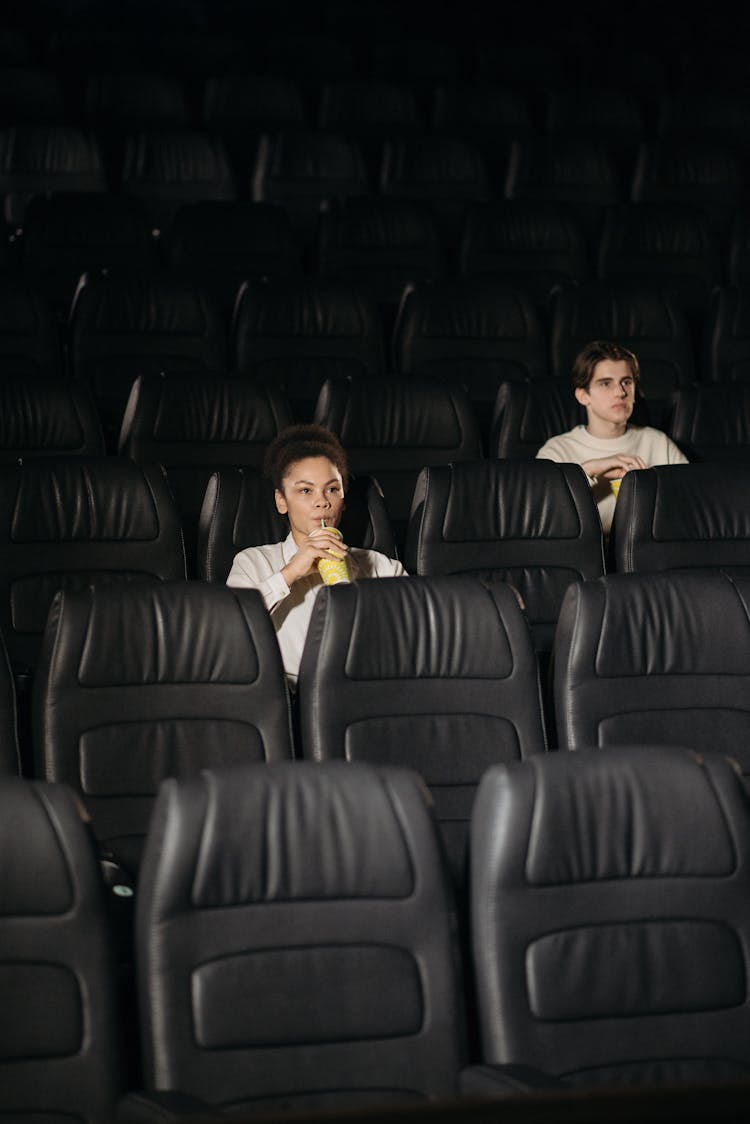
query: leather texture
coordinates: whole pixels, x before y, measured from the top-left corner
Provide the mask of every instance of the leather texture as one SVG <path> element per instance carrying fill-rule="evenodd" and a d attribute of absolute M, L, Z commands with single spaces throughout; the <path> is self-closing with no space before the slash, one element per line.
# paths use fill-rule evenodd
<path fill-rule="evenodd" d="M 548 439 L 586 421 L 585 410 L 576 401 L 567 380 L 556 377 L 503 382 L 499 386 L 494 404 L 488 448 L 488 456 L 506 459 L 533 459 L 540 448 Z"/>
<path fill-rule="evenodd" d="M 750 382 L 750 362 L 748 358 L 748 342 L 750 338 L 750 292 L 746 284 L 720 286 L 714 290 L 706 318 L 704 341 L 704 364 L 706 376 L 713 381 L 745 383 Z"/>
<path fill-rule="evenodd" d="M 290 408 L 283 395 L 272 384 L 255 382 L 244 378 L 228 378 L 212 375 L 174 373 L 170 375 L 139 376 L 133 384 L 126 408 L 120 433 L 119 452 L 142 465 L 157 462 L 163 466 L 179 513 L 184 536 L 189 576 L 196 574 L 196 543 L 198 519 L 208 480 L 213 471 L 227 465 L 261 467 L 267 446 L 292 419 Z"/>
<path fill-rule="evenodd" d="M 8 375 L 58 378 L 62 377 L 62 353 L 60 345 L 59 330 L 53 306 L 40 290 L 40 282 L 35 278 L 32 286 L 17 277 L 0 279 L 0 357 Z"/>
<path fill-rule="evenodd" d="M 0 878 L 3 888 L 0 910 L 0 1003 L 3 1013 L 0 1035 L 0 1113 L 8 1118 L 95 1123 L 115 1119 L 115 1106 L 123 1081 L 115 989 L 115 968 L 97 863 L 74 796 L 65 786 L 6 779 L 0 781 Z"/>
<path fill-rule="evenodd" d="M 177 513 L 160 466 L 139 467 L 124 458 L 71 457 L 60 459 L 39 458 L 16 466 L 0 466 L 0 623 L 13 667 L 34 667 L 50 604 L 57 589 L 83 589 L 93 582 L 173 580 L 185 577 L 184 547 Z"/>
<path fill-rule="evenodd" d="M 477 419 L 465 392 L 459 385 L 416 376 L 406 379 L 396 376 L 350 380 L 328 380 L 322 387 L 315 410 L 315 420 L 336 432 L 347 451 L 351 468 L 357 474 L 374 475 L 382 489 L 388 513 L 393 525 L 397 544 L 403 544 L 417 475 L 424 466 L 473 459 L 481 455 L 481 443 Z"/>
<path fill-rule="evenodd" d="M 224 469 L 212 475 L 208 482 L 199 519 L 197 557 L 198 574 L 203 580 L 226 582 L 235 554 L 248 547 L 278 542 L 286 538 L 289 531 L 288 521 L 277 512 L 272 485 L 259 471 L 248 468 L 240 470 Z M 396 557 L 395 539 L 380 488 L 371 477 L 350 477 L 346 495 L 346 502 L 341 523 L 341 530 L 345 543 L 378 551 L 390 557 Z"/>
<path fill-rule="evenodd" d="M 77 455 L 93 457 L 104 455 L 104 438 L 98 415 L 89 388 L 83 383 L 42 376 L 36 377 L 5 375 L 0 383 L 0 462 L 14 462 L 21 458 L 45 456 L 54 457 Z"/>
<path fill-rule="evenodd" d="M 488 770 L 479 788 L 472 822 L 472 917 L 483 1057 L 486 1061 L 537 1067 L 575 1086 L 591 1087 L 696 1081 L 747 1080 L 750 1064 L 747 1042 L 748 1008 L 743 954 L 750 922 L 748 852 L 750 819 L 745 788 L 732 761 L 644 742 L 602 752 L 560 753 Z"/>
<path fill-rule="evenodd" d="M 691 460 L 717 462 L 730 465 L 750 463 L 750 387 L 749 383 L 724 381 L 713 383 L 704 382 L 681 388 L 674 398 L 672 413 L 669 424 L 669 434 Z"/>
<path fill-rule="evenodd" d="M 233 368 L 247 376 L 276 384 L 294 406 L 296 418 L 310 418 L 321 386 L 327 378 L 359 377 L 366 374 L 380 374 L 384 368 L 382 329 L 376 305 L 370 297 L 350 285 L 331 280 L 309 279 L 300 280 L 256 282 L 244 284 L 239 292 L 232 322 L 230 351 Z"/>
<path fill-rule="evenodd" d="M 637 742 L 686 746 L 708 754 L 717 751 L 733 755 L 750 772 L 750 755 L 745 747 L 750 726 L 746 671 L 750 655 L 749 598 L 748 578 L 731 578 L 720 573 L 675 571 L 659 573 L 613 574 L 597 581 L 572 584 L 565 596 L 559 618 L 554 647 L 555 707 L 561 747 L 612 746 Z"/>
<path fill-rule="evenodd" d="M 76 291 L 70 316 L 70 357 L 72 374 L 90 384 L 106 430 L 111 433 L 114 445 L 132 382 L 137 375 L 176 371 L 224 372 L 226 365 L 226 325 L 217 306 L 206 290 L 181 277 L 166 273 L 123 273 L 101 276 L 89 274 L 83 276 Z"/>
<path fill-rule="evenodd" d="M 571 581 L 598 577 L 605 572 L 601 526 L 586 478 L 578 466 L 558 464 L 548 460 L 516 461 L 484 460 L 423 469 L 415 489 L 405 555 L 406 570 L 422 575 L 471 573 L 486 581 L 511 583 L 520 595 L 536 648 L 550 650 L 562 597 Z"/>
<path fill-rule="evenodd" d="M 14 226 L 22 226 L 29 200 L 36 195 L 42 195 L 57 191 L 75 191 L 94 192 L 107 190 L 108 186 L 98 142 L 93 133 L 74 127 L 59 125 L 24 124 L 0 129 L 0 190 L 5 198 L 5 218 Z"/>
<path fill-rule="evenodd" d="M 405 765 L 418 771 L 430 787 L 452 867 L 458 878 L 462 873 L 468 822 L 475 788 L 487 765 L 546 750 L 536 664 L 528 629 L 514 592 L 506 584 L 484 584 L 475 577 L 459 576 L 368 581 L 321 589 L 314 608 L 300 668 L 299 691 L 303 756 L 320 760 L 336 758 L 382 765 Z"/>
<path fill-rule="evenodd" d="M 474 405 L 485 411 L 491 408 L 501 381 L 542 377 L 547 371 L 546 343 L 541 320 L 530 298 L 523 292 L 490 280 L 466 280 L 413 285 L 407 289 L 401 301 L 394 334 L 394 369 L 412 375 L 433 377 L 459 383 L 465 387 Z"/>
<path fill-rule="evenodd" d="M 20 763 L 17 724 L 17 713 L 14 678 L 10 667 L 4 639 L 0 633 L 0 776 L 17 775 L 20 771 Z"/>
<path fill-rule="evenodd" d="M 614 567 L 617 571 L 655 571 L 682 568 L 719 569 L 732 574 L 750 574 L 750 517 L 746 499 L 750 486 L 750 466 L 736 465 L 730 470 L 722 464 L 703 463 L 684 465 L 659 466 L 627 474 L 622 482 L 615 511 L 609 544 Z"/>
<path fill-rule="evenodd" d="M 205 772 L 191 781 L 165 781 L 155 809 L 140 878 L 136 927 L 146 1086 L 157 1089 L 179 1089 L 236 1113 L 342 1108 L 455 1096 L 465 1048 L 463 1014 L 457 983 L 451 894 L 423 785 L 412 773 L 342 763 L 299 763 Z"/>
<path fill-rule="evenodd" d="M 188 776 L 203 768 L 292 757 L 289 707 L 280 654 L 271 622 L 258 592 L 192 582 L 164 582 L 136 586 L 120 584 L 57 595 L 51 608 L 35 684 L 34 707 L 35 764 L 39 776 L 68 783 L 82 793 L 98 838 L 130 872 L 136 870 L 154 797 L 164 776 Z"/>

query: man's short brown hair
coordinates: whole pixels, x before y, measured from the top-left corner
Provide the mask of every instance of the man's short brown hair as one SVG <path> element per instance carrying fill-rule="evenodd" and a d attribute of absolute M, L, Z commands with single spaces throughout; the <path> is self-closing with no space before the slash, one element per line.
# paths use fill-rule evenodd
<path fill-rule="evenodd" d="M 634 380 L 638 384 L 640 377 L 640 370 L 637 358 L 633 352 L 621 345 L 614 342 L 603 340 L 597 340 L 587 343 L 576 357 L 573 365 L 572 376 L 573 387 L 587 390 L 592 379 L 597 364 L 603 360 L 620 361 L 625 361 Z"/>
<path fill-rule="evenodd" d="M 322 426 L 310 423 L 291 425 L 282 430 L 269 445 L 264 458 L 264 473 L 271 481 L 276 490 L 283 491 L 283 480 L 289 468 L 292 464 L 309 457 L 324 457 L 331 461 L 340 472 L 344 489 L 348 486 L 349 469 L 346 453 L 338 438 L 333 432 Z"/>

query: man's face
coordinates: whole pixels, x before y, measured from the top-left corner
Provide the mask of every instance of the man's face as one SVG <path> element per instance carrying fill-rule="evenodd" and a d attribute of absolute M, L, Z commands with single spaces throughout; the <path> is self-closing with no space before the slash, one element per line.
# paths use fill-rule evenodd
<path fill-rule="evenodd" d="M 340 472 L 328 458 L 322 456 L 306 458 L 292 463 L 287 469 L 282 482 L 282 489 L 275 492 L 276 507 L 279 512 L 288 516 L 291 530 L 296 541 L 300 541 L 314 529 L 321 527 L 321 520 L 325 521 L 326 526 L 338 526 L 344 507 L 344 491 Z"/>
<path fill-rule="evenodd" d="M 590 424 L 593 423 L 608 427 L 612 425 L 625 427 L 633 411 L 636 384 L 626 360 L 605 360 L 598 362 L 587 389 L 576 388 L 575 393 L 577 400 L 586 408 Z"/>

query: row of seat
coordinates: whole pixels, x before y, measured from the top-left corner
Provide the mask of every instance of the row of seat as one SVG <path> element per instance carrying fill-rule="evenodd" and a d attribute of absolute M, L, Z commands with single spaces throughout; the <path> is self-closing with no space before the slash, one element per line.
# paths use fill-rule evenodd
<path fill-rule="evenodd" d="M 214 1118 L 422 1103 L 566 1089 L 746 1080 L 750 1074 L 744 948 L 750 936 L 747 901 L 750 834 L 747 795 L 731 762 L 721 755 L 643 746 L 540 757 L 486 771 L 472 814 L 471 952 L 457 941 L 456 906 L 423 787 L 412 772 L 385 765 L 284 763 L 207 769 L 191 778 L 164 781 L 152 816 L 136 898 L 135 951 L 142 1079 L 136 1092 L 125 1073 L 112 944 L 91 843 L 71 791 L 59 783 L 0 781 L 0 868 L 4 890 L 0 931 L 4 952 L 0 986 L 6 1031 L 0 1039 L 0 1109 L 9 1114 L 65 1114 L 80 1120 Z M 462 957 L 474 982 L 479 1044 L 470 1052 L 470 1029 L 476 1011 L 459 974 Z"/>
<path fill-rule="evenodd" d="M 489 765 L 544 752 L 549 742 L 564 749 L 650 742 L 732 753 L 747 774 L 750 756 L 743 746 L 747 725 L 748 633 L 746 565 L 733 577 L 717 568 L 614 574 L 582 581 L 579 568 L 548 567 L 549 585 L 562 577 L 559 614 L 554 631 L 554 705 L 557 729 L 548 739 L 531 614 L 524 614 L 515 580 L 523 568 L 487 565 L 458 573 L 436 567 L 431 575 L 322 588 L 316 600 L 298 679 L 299 734 L 293 739 L 288 695 L 275 633 L 258 592 L 209 582 L 147 581 L 145 572 L 59 575 L 48 615 L 37 605 L 39 635 L 25 637 L 34 667 L 31 713 L 33 762 L 23 761 L 26 773 L 67 783 L 81 793 L 101 845 L 132 878 L 138 865 L 154 794 L 162 777 L 244 762 L 303 758 L 407 765 L 420 773 L 431 790 L 453 871 L 460 883 L 465 854 L 466 830 L 476 786 Z M 2 677 L 2 768 L 6 774 L 18 772 L 14 685 L 7 670 Z M 7 631 L 8 647 L 18 651 L 19 637 Z M 46 590 L 30 576 L 41 601 Z"/>

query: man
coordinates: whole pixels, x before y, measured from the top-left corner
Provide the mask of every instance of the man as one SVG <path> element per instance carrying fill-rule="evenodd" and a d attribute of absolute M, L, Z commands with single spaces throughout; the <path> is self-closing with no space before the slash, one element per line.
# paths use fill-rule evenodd
<path fill-rule="evenodd" d="M 581 465 L 589 480 L 598 508 L 604 533 L 609 535 L 616 501 L 614 481 L 619 481 L 628 471 L 664 464 L 684 464 L 688 460 L 675 444 L 660 430 L 630 424 L 640 377 L 639 361 L 632 352 L 616 343 L 598 340 L 586 345 L 575 359 L 572 375 L 575 398 L 586 408 L 587 422 L 548 440 L 537 453 L 537 458 Z"/>

